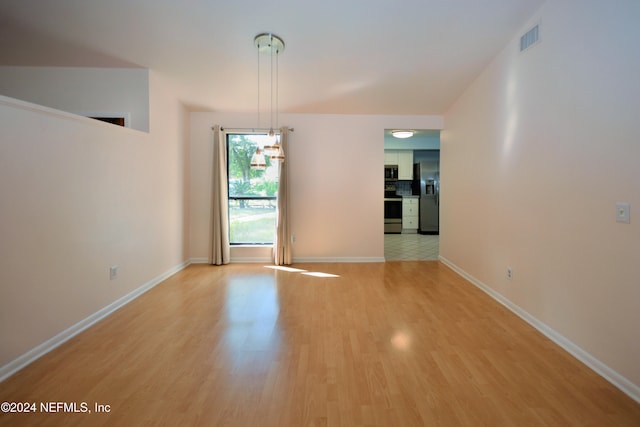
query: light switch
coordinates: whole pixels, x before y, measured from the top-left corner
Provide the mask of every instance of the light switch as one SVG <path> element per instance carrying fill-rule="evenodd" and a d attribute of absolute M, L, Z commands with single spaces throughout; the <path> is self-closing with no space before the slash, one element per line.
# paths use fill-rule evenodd
<path fill-rule="evenodd" d="M 630 207 L 629 203 L 616 203 L 616 207 L 617 215 L 616 220 L 617 222 L 630 223 Z"/>

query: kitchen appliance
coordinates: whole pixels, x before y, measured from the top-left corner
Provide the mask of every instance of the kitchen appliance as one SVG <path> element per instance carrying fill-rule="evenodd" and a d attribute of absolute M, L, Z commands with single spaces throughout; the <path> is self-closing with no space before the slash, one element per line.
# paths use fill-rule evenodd
<path fill-rule="evenodd" d="M 402 196 L 390 196 L 388 198 L 385 190 L 384 207 L 384 233 L 387 234 L 397 233 L 398 234 L 402 232 Z"/>
<path fill-rule="evenodd" d="M 424 234 L 439 234 L 439 162 L 436 160 L 428 160 L 414 164 L 414 179 L 412 187 L 413 195 L 420 195 L 419 204 L 420 217 L 419 220 L 419 233 Z"/>
<path fill-rule="evenodd" d="M 396 190 L 397 192 L 396 183 L 394 182 L 385 182 L 385 188 L 384 197 L 387 198 L 387 197 L 391 198 L 396 197 Z"/>
<path fill-rule="evenodd" d="M 384 234 L 395 233 L 402 233 L 402 197 L 397 194 L 397 181 L 387 180 L 385 175 L 384 209 Z"/>
<path fill-rule="evenodd" d="M 398 166 L 396 165 L 386 165 L 384 166 L 385 176 L 385 181 L 397 181 L 398 179 Z"/>

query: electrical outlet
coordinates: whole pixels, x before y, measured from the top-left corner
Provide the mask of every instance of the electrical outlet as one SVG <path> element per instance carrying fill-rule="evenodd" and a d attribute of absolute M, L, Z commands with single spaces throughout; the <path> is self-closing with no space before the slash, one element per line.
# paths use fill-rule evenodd
<path fill-rule="evenodd" d="M 617 211 L 616 220 L 617 222 L 628 223 L 630 223 L 630 207 L 629 203 L 616 203 L 616 213 Z"/>
<path fill-rule="evenodd" d="M 120 268 L 116 265 L 112 265 L 109 270 L 110 274 L 110 280 L 113 280 L 117 278 L 118 272 L 118 268 Z"/>
<path fill-rule="evenodd" d="M 292 233 L 291 238 L 292 243 L 295 243 L 296 241 L 296 236 L 297 235 L 293 234 Z"/>
<path fill-rule="evenodd" d="M 513 278 L 513 271 L 512 267 L 507 267 L 507 278 L 508 280 L 512 280 Z"/>

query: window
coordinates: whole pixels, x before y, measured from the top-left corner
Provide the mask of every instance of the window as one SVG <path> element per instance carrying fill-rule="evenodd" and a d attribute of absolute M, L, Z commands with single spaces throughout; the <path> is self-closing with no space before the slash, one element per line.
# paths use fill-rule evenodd
<path fill-rule="evenodd" d="M 251 170 L 250 165 L 251 158 L 258 146 L 270 145 L 267 134 L 228 133 L 227 135 L 229 220 L 230 244 L 234 245 L 247 244 L 267 245 L 273 244 L 275 235 L 277 197 L 279 168 L 277 162 L 271 160 L 266 156 L 267 168 L 263 170 Z"/>

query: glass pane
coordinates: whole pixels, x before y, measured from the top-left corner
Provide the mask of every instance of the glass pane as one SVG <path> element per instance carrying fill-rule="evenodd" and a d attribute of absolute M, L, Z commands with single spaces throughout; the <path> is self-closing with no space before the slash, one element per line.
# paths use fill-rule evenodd
<path fill-rule="evenodd" d="M 274 142 L 266 135 L 244 134 L 228 134 L 227 138 L 228 146 L 229 215 L 230 243 L 235 244 L 272 244 L 275 236 L 276 206 L 276 200 L 265 200 L 261 197 L 276 197 L 278 188 L 278 163 L 266 158 L 267 166 L 266 170 L 252 170 L 250 166 L 251 158 L 258 147 L 262 148 L 266 145 L 270 145 Z M 235 197 L 242 197 L 242 200 L 236 200 Z"/>
<path fill-rule="evenodd" d="M 242 200 L 229 200 L 230 243 L 235 244 L 243 243 L 272 244 L 274 240 L 275 233 L 276 213 L 276 200 L 244 199 Z"/>
<path fill-rule="evenodd" d="M 229 193 L 229 197 L 264 196 L 276 196 L 278 185 L 278 166 L 277 162 L 272 162 L 268 157 L 266 158 L 267 166 L 266 170 L 252 170 L 250 167 L 251 158 L 258 146 L 263 147 L 271 143 L 267 135 L 254 135 L 228 134 L 228 151 L 229 163 L 228 161 Z"/>

